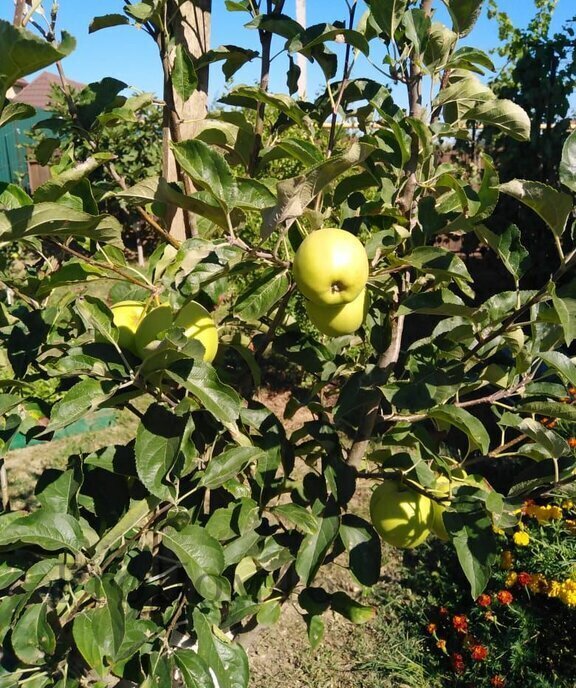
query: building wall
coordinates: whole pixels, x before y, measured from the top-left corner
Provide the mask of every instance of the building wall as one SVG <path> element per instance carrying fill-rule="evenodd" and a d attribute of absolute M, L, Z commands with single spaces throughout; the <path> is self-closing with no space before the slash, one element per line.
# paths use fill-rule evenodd
<path fill-rule="evenodd" d="M 27 159 L 27 148 L 33 144 L 28 134 L 35 123 L 48 118 L 50 114 L 42 110 L 37 110 L 36 114 L 30 118 L 11 122 L 0 129 L 0 182 L 19 182 L 26 188 L 30 188 L 30 183 Z"/>

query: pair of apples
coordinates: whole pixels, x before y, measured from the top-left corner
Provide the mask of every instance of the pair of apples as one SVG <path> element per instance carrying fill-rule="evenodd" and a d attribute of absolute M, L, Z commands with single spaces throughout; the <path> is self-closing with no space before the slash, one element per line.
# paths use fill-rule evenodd
<path fill-rule="evenodd" d="M 423 543 L 432 532 L 442 540 L 448 540 L 449 536 L 443 518 L 446 507 L 396 480 L 389 479 L 382 482 L 373 492 L 370 503 L 371 521 L 383 541 L 397 548 L 413 548 Z M 440 497 L 447 497 L 454 482 L 467 480 L 468 475 L 462 468 L 456 468 L 452 473 L 452 481 L 445 476 L 438 476 L 433 492 Z"/>
<path fill-rule="evenodd" d="M 369 296 L 366 288 L 369 272 L 369 262 L 364 246 L 355 236 L 344 230 L 336 228 L 324 228 L 313 232 L 306 237 L 296 252 L 293 264 L 293 274 L 297 287 L 307 300 L 305 306 L 309 318 L 320 332 L 333 337 L 354 333 L 362 324 L 369 308 Z"/>
<path fill-rule="evenodd" d="M 197 339 L 204 347 L 204 361 L 213 362 L 218 348 L 218 333 L 217 328 L 208 311 L 201 305 L 193 301 L 187 303 L 175 314 L 169 304 L 162 304 L 148 309 L 145 303 L 138 301 L 122 301 L 111 306 L 113 321 L 119 332 L 118 343 L 120 347 L 128 350 L 144 360 L 157 350 L 162 338 L 162 333 L 172 327 L 182 328 L 187 339 Z"/>

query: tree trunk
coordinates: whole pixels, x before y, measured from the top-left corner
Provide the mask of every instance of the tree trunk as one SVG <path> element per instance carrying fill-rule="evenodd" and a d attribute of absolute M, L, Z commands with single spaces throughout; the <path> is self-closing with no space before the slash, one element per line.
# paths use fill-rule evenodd
<path fill-rule="evenodd" d="M 307 93 L 307 81 L 308 59 L 303 55 L 298 52 L 297 59 L 297 63 L 300 69 L 300 75 L 298 81 L 298 95 L 300 99 L 305 100 Z M 306 0 L 295 0 L 296 4 L 296 21 L 306 29 Z"/>
<path fill-rule="evenodd" d="M 160 37 L 160 48 L 163 59 L 164 81 L 164 99 L 165 103 L 163 129 L 163 175 L 169 182 L 178 181 L 183 183 L 187 194 L 194 190 L 189 180 L 183 174 L 176 162 L 169 143 L 194 138 L 198 130 L 198 123 L 206 117 L 208 101 L 208 67 L 198 71 L 198 84 L 197 89 L 188 100 L 184 101 L 174 92 L 171 76 L 176 45 L 182 45 L 189 55 L 196 58 L 208 51 L 210 46 L 211 10 L 212 0 L 167 0 L 166 7 L 167 31 L 171 40 L 168 43 L 166 35 Z M 196 231 L 194 217 L 178 208 L 173 207 L 169 209 L 168 226 L 170 234 L 176 239 L 181 241 L 194 235 Z"/>

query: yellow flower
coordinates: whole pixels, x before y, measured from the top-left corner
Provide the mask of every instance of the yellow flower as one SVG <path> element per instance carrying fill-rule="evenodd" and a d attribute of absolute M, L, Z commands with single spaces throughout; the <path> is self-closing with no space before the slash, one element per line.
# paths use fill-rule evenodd
<path fill-rule="evenodd" d="M 518 546 L 527 546 L 530 541 L 530 537 L 528 533 L 524 531 L 519 531 L 513 534 L 513 539 L 514 543 Z"/>
<path fill-rule="evenodd" d="M 553 598 L 559 598 L 562 590 L 561 582 L 555 580 L 551 580 L 548 584 L 548 589 L 547 593 L 548 597 Z"/>
<path fill-rule="evenodd" d="M 544 506 L 533 504 L 528 504 L 525 509 L 525 514 L 537 519 L 539 523 L 546 523 L 550 521 L 562 518 L 563 513 L 561 508 L 555 505 L 544 505 Z"/>
<path fill-rule="evenodd" d="M 513 587 L 516 583 L 517 579 L 517 574 L 515 571 L 511 571 L 506 578 L 505 583 L 505 587 L 509 588 Z"/>
<path fill-rule="evenodd" d="M 548 582 L 544 576 L 539 573 L 535 573 L 537 574 L 532 574 L 531 580 L 528 587 L 534 593 L 540 593 L 545 592 L 548 588 Z"/>
<path fill-rule="evenodd" d="M 574 504 L 572 500 L 568 499 L 565 499 L 562 503 L 561 505 L 563 509 L 569 510 L 573 508 Z"/>

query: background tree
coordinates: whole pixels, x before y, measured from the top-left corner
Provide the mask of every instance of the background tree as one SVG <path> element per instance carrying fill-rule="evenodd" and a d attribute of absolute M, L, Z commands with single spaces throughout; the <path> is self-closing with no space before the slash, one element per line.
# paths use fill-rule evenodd
<path fill-rule="evenodd" d="M 498 10 L 496 0 L 490 0 L 489 16 L 497 20 L 501 45 L 497 52 L 507 63 L 490 85 L 500 97 L 512 99 L 528 113 L 532 124 L 529 142 L 510 141 L 491 128 L 481 134 L 488 153 L 494 158 L 503 180 L 518 178 L 534 180 L 559 188 L 559 169 L 562 147 L 570 129 L 571 116 L 569 99 L 576 87 L 576 45 L 573 19 L 566 24 L 561 31 L 551 35 L 550 28 L 556 4 L 556 0 L 540 0 L 536 2 L 537 12 L 524 31 L 515 27 L 506 13 Z M 559 259 L 553 237 L 546 233 L 544 223 L 532 213 L 508 198 L 502 197 L 490 222 L 492 228 L 505 227 L 512 223 L 522 228 L 522 239 L 533 264 L 525 278 L 528 286 L 539 287 L 557 265 Z"/>

